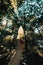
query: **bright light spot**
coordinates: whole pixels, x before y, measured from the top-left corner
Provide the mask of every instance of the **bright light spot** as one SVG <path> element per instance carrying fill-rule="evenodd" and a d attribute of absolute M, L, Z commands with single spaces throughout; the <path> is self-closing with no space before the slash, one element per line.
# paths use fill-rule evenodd
<path fill-rule="evenodd" d="M 24 31 L 22 26 L 20 26 L 18 32 L 17 40 L 18 39 L 19 39 L 23 37 L 24 35 Z"/>
<path fill-rule="evenodd" d="M 1 4 L 1 0 L 0 2 Z"/>
<path fill-rule="evenodd" d="M 43 48 L 43 40 L 38 40 L 38 46 L 41 48 Z"/>
<path fill-rule="evenodd" d="M 43 36 L 43 24 L 41 27 L 39 27 L 40 32 Z"/>
<path fill-rule="evenodd" d="M 15 0 L 10 0 L 11 4 L 14 9 L 15 14 L 17 14 L 18 16 L 17 5 L 17 1 Z"/>
<path fill-rule="evenodd" d="M 37 28 L 33 31 L 37 34 L 39 33 L 39 32 Z"/>
<path fill-rule="evenodd" d="M 7 26 L 11 26 L 12 24 L 12 20 L 9 20 L 8 24 L 7 25 Z"/>
<path fill-rule="evenodd" d="M 0 34 L 1 36 L 1 31 Z"/>
<path fill-rule="evenodd" d="M 23 65 L 26 65 L 26 63 L 22 62 Z"/>
<path fill-rule="evenodd" d="M 5 20 L 1 22 L 3 23 L 1 24 L 6 25 L 6 21 Z"/>
<path fill-rule="evenodd" d="M 6 41 L 5 40 L 9 41 L 10 39 L 12 42 L 14 35 L 8 35 L 2 40 Z"/>
<path fill-rule="evenodd" d="M 12 30 L 8 28 L 5 29 L 5 30 L 11 33 L 12 33 Z"/>
<path fill-rule="evenodd" d="M 33 2 L 32 5 L 36 4 L 37 3 Z"/>
<path fill-rule="evenodd" d="M 7 21 L 7 18 L 5 16 L 2 20 L 2 25 L 6 25 Z"/>

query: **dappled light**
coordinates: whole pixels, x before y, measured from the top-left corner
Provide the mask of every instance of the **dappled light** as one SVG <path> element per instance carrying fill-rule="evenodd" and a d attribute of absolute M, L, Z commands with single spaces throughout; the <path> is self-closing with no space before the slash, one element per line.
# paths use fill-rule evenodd
<path fill-rule="evenodd" d="M 43 65 L 43 0 L 0 0 L 0 64 L 3 65 Z"/>

